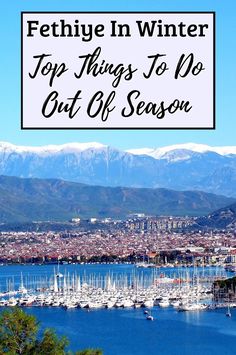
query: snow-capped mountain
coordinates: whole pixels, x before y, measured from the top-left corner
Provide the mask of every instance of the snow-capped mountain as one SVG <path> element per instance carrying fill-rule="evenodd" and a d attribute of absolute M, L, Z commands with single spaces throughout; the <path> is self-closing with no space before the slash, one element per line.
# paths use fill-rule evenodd
<path fill-rule="evenodd" d="M 16 146 L 12 144 L 1 142 L 0 147 L 0 175 L 4 175 L 24 177 L 55 178 L 84 183 L 92 185 L 137 187 L 163 187 L 178 190 L 200 190 L 228 196 L 236 196 L 236 147 L 213 147 L 192 143 L 176 145 L 154 149 L 150 148 L 122 151 L 112 147 L 98 143 L 72 143 L 61 145 L 53 145 L 37 147 Z"/>
<path fill-rule="evenodd" d="M 107 146 L 100 143 L 95 142 L 81 143 L 71 143 L 59 145 L 36 146 L 17 146 L 10 143 L 4 142 L 0 142 L 0 152 L 11 153 L 17 153 L 22 154 L 35 153 L 39 155 L 47 155 L 59 153 L 79 153 L 83 151 L 93 149 L 97 150 L 102 149 L 107 147 Z"/>
<path fill-rule="evenodd" d="M 156 159 L 164 159 L 170 154 L 177 151 L 179 155 L 180 159 L 181 157 L 181 151 L 184 151 L 200 153 L 213 152 L 223 156 L 232 155 L 236 155 L 236 146 L 211 147 L 207 145 L 190 143 L 185 143 L 187 144 L 180 144 L 163 147 L 154 149 L 150 148 L 143 148 L 127 150 L 127 152 L 129 152 L 136 155 L 148 155 Z"/>

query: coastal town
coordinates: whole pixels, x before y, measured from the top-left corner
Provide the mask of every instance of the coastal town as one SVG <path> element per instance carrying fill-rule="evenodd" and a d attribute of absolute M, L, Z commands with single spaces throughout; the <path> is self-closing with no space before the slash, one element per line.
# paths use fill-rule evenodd
<path fill-rule="evenodd" d="M 0 260 L 1 264 L 16 263 L 58 263 L 117 262 L 126 262 L 137 263 L 144 262 L 150 266 L 177 265 L 222 265 L 233 267 L 236 262 L 236 236 L 233 230 L 201 230 L 191 229 L 195 218 L 163 217 L 156 220 L 142 216 L 137 216 L 124 221 L 115 221 L 110 219 L 102 222 L 94 218 L 84 223 L 78 219 L 72 221 L 73 229 L 58 231 L 9 231 L 0 233 Z"/>

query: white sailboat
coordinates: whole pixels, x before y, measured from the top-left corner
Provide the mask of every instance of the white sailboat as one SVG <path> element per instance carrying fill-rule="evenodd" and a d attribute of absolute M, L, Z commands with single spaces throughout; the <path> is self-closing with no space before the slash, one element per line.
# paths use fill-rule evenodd
<path fill-rule="evenodd" d="M 27 294 L 27 290 L 24 286 L 23 281 L 23 275 L 21 271 L 21 282 L 19 287 L 18 292 L 22 294 Z"/>
<path fill-rule="evenodd" d="M 197 299 L 195 302 L 193 299 L 189 299 L 184 303 L 178 307 L 178 310 L 181 311 L 198 311 L 203 310 L 207 308 L 207 305 L 199 303 L 199 280 L 197 277 Z"/>

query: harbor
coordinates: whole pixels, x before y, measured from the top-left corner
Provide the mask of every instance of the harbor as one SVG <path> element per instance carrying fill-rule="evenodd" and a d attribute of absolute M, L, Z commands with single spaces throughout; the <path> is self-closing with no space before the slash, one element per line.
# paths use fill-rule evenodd
<path fill-rule="evenodd" d="M 22 271 L 15 276 L 1 276 L 0 306 L 43 307 L 59 307 L 67 309 L 77 308 L 89 310 L 93 309 L 122 308 L 145 308 L 150 309 L 154 307 L 164 308 L 172 307 L 179 311 L 199 311 L 227 307 L 229 302 L 225 303 L 220 300 L 216 304 L 213 289 L 213 283 L 217 280 L 223 280 L 227 278 L 227 271 L 222 268 L 198 268 L 194 267 L 186 269 L 176 268 L 151 269 L 147 268 L 142 269 L 136 265 L 126 265 L 129 271 L 128 273 L 123 271 L 125 265 L 103 265 L 100 272 L 93 272 L 95 265 L 62 265 L 50 266 L 51 273 L 45 274 L 33 274 L 27 275 Z M 236 307 L 236 302 L 231 301 L 229 307 Z M 40 270 L 39 266 L 32 266 L 32 269 Z M 41 269 L 45 270 L 46 266 Z"/>
<path fill-rule="evenodd" d="M 227 308 L 211 308 L 212 293 L 208 294 L 214 279 L 227 277 L 232 274 L 226 272 L 223 267 L 191 268 L 163 268 L 159 269 L 139 268 L 131 264 L 87 264 L 83 265 L 60 265 L 58 270 L 58 265 L 13 265 L 0 267 L 0 299 L 4 298 L 8 301 L 14 298 L 25 311 L 36 316 L 43 328 L 54 328 L 59 335 L 67 334 L 71 343 L 70 350 L 87 347 L 102 348 L 105 355 L 121 355 L 146 354 L 155 355 L 160 352 L 166 355 L 181 354 L 185 355 L 212 354 L 232 354 L 231 350 L 234 345 L 236 333 L 236 309 L 231 308 L 232 317 L 226 317 Z M 148 296 L 155 297 L 154 305 L 148 304 L 135 307 L 134 303 L 126 307 L 122 306 L 109 308 L 102 304 L 94 303 L 98 301 L 108 301 L 105 297 L 118 294 L 117 302 L 122 300 L 121 296 L 126 298 Z M 181 311 L 176 307 L 179 300 L 177 296 L 180 291 L 182 296 L 187 289 L 195 304 L 209 305 L 201 310 Z M 66 307 L 62 302 L 73 300 L 73 295 L 78 297 L 80 302 L 82 293 L 85 301 L 94 299 L 93 307 Z M 146 317 L 149 313 L 153 317 L 153 321 L 148 322 Z M 26 298 L 30 303 L 20 304 Z M 56 300 L 61 298 L 61 303 L 56 305 Z M 169 304 L 165 303 L 165 295 L 169 300 Z M 8 307 L 0 307 L 0 312 Z M 67 285 L 63 291 L 65 280 Z M 135 278 L 136 284 L 131 285 Z M 153 284 L 153 280 L 160 281 Z M 206 284 L 205 279 L 210 280 Z M 156 299 L 162 295 L 162 299 Z"/>
<path fill-rule="evenodd" d="M 159 269 L 139 268 L 131 264 L 88 264 L 86 265 L 60 265 L 58 274 L 58 265 L 13 265 L 0 267 L 0 298 L 8 300 L 13 297 L 22 301 L 31 296 L 38 297 L 42 295 L 47 296 L 51 305 L 45 305 L 36 300 L 22 306 L 27 313 L 34 314 L 40 322 L 43 328 L 54 328 L 59 335 L 67 334 L 71 343 L 70 350 L 87 347 L 102 348 L 105 355 L 131 355 L 135 354 L 142 355 L 146 353 L 154 355 L 160 352 L 166 355 L 182 354 L 186 355 L 209 354 L 232 354 L 231 350 L 234 345 L 236 333 L 236 310 L 232 307 L 231 311 L 232 317 L 226 317 L 227 308 L 208 308 L 196 311 L 180 311 L 171 303 L 179 301 L 169 300 L 169 305 L 165 307 L 158 304 L 162 299 L 157 300 L 152 307 L 133 307 L 117 307 L 107 308 L 103 305 L 98 308 L 79 307 L 69 308 L 62 305 L 53 306 L 51 301 L 61 297 L 70 300 L 73 292 L 69 288 L 78 287 L 78 280 L 80 280 L 81 293 L 92 298 L 96 295 L 96 299 L 101 300 L 97 296 L 119 293 L 127 296 L 136 294 L 136 287 L 140 296 L 144 287 L 145 297 L 148 292 L 153 296 L 157 294 L 169 297 L 169 291 L 178 293 L 182 289 L 189 289 L 192 294 L 197 296 L 197 286 L 200 304 L 211 304 L 212 295 L 205 292 L 201 295 L 201 290 L 210 290 L 213 279 L 220 277 L 223 278 L 232 274 L 226 272 L 224 268 L 217 267 L 207 268 L 163 268 Z M 180 279 L 186 280 L 186 272 L 190 282 L 171 283 L 165 281 Z M 60 275 L 66 275 L 66 294 L 63 296 L 64 278 Z M 147 322 L 145 310 L 153 317 L 153 321 Z M 163 280 L 161 284 L 152 285 L 154 279 Z M 58 292 L 55 292 L 55 275 L 57 275 Z M 136 277 L 137 287 L 129 283 Z M 207 278 L 212 281 L 208 283 L 199 280 Z M 0 307 L 0 312 L 8 307 Z M 75 294 L 79 295 L 78 290 L 75 290 Z M 112 289 L 115 283 L 116 290 Z M 87 287 L 82 285 L 87 282 Z"/>

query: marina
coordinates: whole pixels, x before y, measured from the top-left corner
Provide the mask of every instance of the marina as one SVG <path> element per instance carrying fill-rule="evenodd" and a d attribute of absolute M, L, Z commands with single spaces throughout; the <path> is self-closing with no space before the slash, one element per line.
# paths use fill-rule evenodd
<path fill-rule="evenodd" d="M 212 286 L 212 282 L 216 279 L 222 279 L 226 278 L 226 272 L 220 269 L 214 270 L 198 270 L 196 267 L 189 270 L 165 270 L 165 274 L 162 270 L 151 270 L 147 272 L 133 266 L 131 273 L 114 273 L 111 269 L 106 273 L 86 273 L 86 269 L 82 267 L 74 266 L 74 270 L 70 267 L 65 267 L 62 273 L 58 265 L 53 267 L 53 274 L 35 276 L 37 275 L 24 276 L 23 272 L 20 272 L 20 278 L 16 279 L 16 288 L 14 277 L 6 278 L 4 283 L 6 284 L 4 291 L 0 293 L 0 306 L 42 306 L 63 307 L 67 309 L 76 308 L 98 309 L 99 308 L 138 308 L 143 307 L 148 308 L 152 308 L 156 306 L 163 308 L 171 306 L 181 311 L 188 311 L 203 310 L 217 306 L 211 303 L 213 299 Z M 80 272 L 84 269 L 83 273 Z"/>
<path fill-rule="evenodd" d="M 234 308 L 230 307 L 231 317 L 226 316 L 227 308 L 212 307 L 211 283 L 214 278 L 219 277 L 223 278 L 228 276 L 224 268 L 194 268 L 182 269 L 164 268 L 159 270 L 147 268 L 142 269 L 130 264 L 92 264 L 88 265 L 60 265 L 58 271 L 58 266 L 50 265 L 0 266 L 0 299 L 6 299 L 9 307 L 18 304 L 28 312 L 35 315 L 41 323 L 43 328 L 51 327 L 55 329 L 59 335 L 67 334 L 71 343 L 71 350 L 88 347 L 98 347 L 103 349 L 105 355 L 131 354 L 157 354 L 156 349 L 164 354 L 210 354 L 209 349 L 213 349 L 214 354 L 232 354 L 231 349 L 236 333 Z M 190 309 L 185 310 L 180 308 L 180 294 L 185 301 L 181 303 Z M 211 282 L 206 283 L 207 276 Z M 1 306 L 0 312 L 6 308 Z"/>

